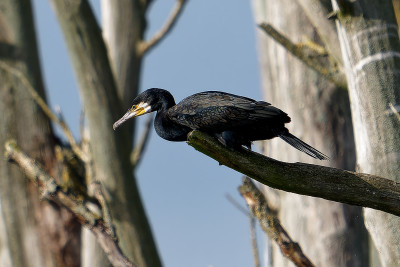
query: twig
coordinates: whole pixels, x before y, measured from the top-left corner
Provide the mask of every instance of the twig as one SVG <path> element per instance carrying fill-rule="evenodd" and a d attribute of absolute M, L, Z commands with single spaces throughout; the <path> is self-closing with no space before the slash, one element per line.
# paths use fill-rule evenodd
<path fill-rule="evenodd" d="M 227 194 L 226 193 L 226 197 L 229 202 L 241 212 L 250 219 L 250 232 L 251 242 L 253 253 L 254 260 L 255 264 L 255 267 L 259 267 L 260 265 L 257 242 L 256 236 L 255 225 L 255 219 L 254 215 L 248 212 L 249 211 L 240 205 L 231 195 Z"/>
<path fill-rule="evenodd" d="M 249 216 L 250 224 L 250 231 L 252 250 L 253 251 L 254 265 L 256 267 L 261 267 L 259 254 L 258 247 L 256 231 L 256 220 L 254 216 Z"/>
<path fill-rule="evenodd" d="M 75 215 L 80 223 L 90 229 L 95 235 L 100 244 L 106 253 L 113 266 L 125 266 L 134 267 L 135 265 L 128 260 L 123 254 L 116 239 L 109 235 L 110 231 L 102 218 L 98 216 L 87 208 L 87 202 L 76 199 L 84 199 L 83 196 L 79 197 L 73 196 L 78 192 L 64 192 L 52 177 L 34 160 L 21 151 L 14 140 L 6 141 L 5 148 L 5 156 L 10 160 L 18 164 L 26 174 L 28 178 L 37 184 L 42 190 L 42 198 L 56 203 L 66 208 Z"/>
<path fill-rule="evenodd" d="M 99 218 L 86 208 L 84 204 L 76 201 L 74 197 L 67 192 L 63 192 L 53 177 L 52 177 L 38 165 L 36 161 L 32 159 L 20 150 L 15 141 L 16 140 L 8 140 L 5 145 L 5 156 L 18 164 L 29 178 L 34 182 L 43 188 L 42 195 L 42 199 L 54 200 L 58 203 L 61 203 L 78 216 L 86 223 L 94 226 Z"/>
<path fill-rule="evenodd" d="M 397 110 L 393 105 L 392 103 L 389 103 L 389 106 L 392 111 L 399 120 L 400 122 L 400 114 Z"/>
<path fill-rule="evenodd" d="M 83 139 L 83 136 L 85 128 L 85 117 L 84 110 L 82 109 L 79 116 L 79 130 L 81 138 L 82 139 Z M 83 149 L 82 149 L 83 151 L 85 150 Z M 82 142 L 82 140 L 80 141 Z"/>
<path fill-rule="evenodd" d="M 154 36 L 150 39 L 146 41 L 139 42 L 137 49 L 138 49 L 138 55 L 143 56 L 148 50 L 152 48 L 160 42 L 172 28 L 175 24 L 179 16 L 182 12 L 184 5 L 187 1 L 188 0 L 177 0 L 175 5 L 169 17 L 166 22 L 158 32 L 154 34 Z"/>
<path fill-rule="evenodd" d="M 17 77 L 25 86 L 34 100 L 48 117 L 51 120 L 60 126 L 64 133 L 71 147 L 74 152 L 82 161 L 87 162 L 87 156 L 80 148 L 77 144 L 71 132 L 65 122 L 52 112 L 43 99 L 39 95 L 25 76 L 22 72 L 17 69 L 13 68 L 9 66 L 3 62 L 0 62 L 0 67 L 5 70 Z"/>
<path fill-rule="evenodd" d="M 254 260 L 255 264 L 254 267 L 259 267 L 260 265 L 258 249 L 255 226 L 255 218 L 253 214 L 249 213 L 247 209 L 246 209 L 234 199 L 231 195 L 227 194 L 225 196 L 230 203 L 246 216 L 250 219 L 250 232 L 251 242 L 253 253 Z"/>
<path fill-rule="evenodd" d="M 336 67 L 338 64 L 336 63 L 331 66 L 325 67 L 329 64 L 324 64 L 315 58 L 309 55 L 309 51 L 307 47 L 295 44 L 282 34 L 278 31 L 271 25 L 267 23 L 263 23 L 258 26 L 270 36 L 284 47 L 292 54 L 302 61 L 307 65 L 329 80 L 335 84 L 339 87 L 347 89 L 347 84 L 346 79 L 344 73 L 340 72 Z"/>
<path fill-rule="evenodd" d="M 94 197 L 98 200 L 100 204 L 102 209 L 103 219 L 108 231 L 106 232 L 114 239 L 118 238 L 117 237 L 116 235 L 114 226 L 112 222 L 112 218 L 106 201 L 103 192 L 103 186 L 98 182 L 93 182 L 91 186 L 94 192 Z"/>
<path fill-rule="evenodd" d="M 132 152 L 130 157 L 132 165 L 135 167 L 139 164 L 140 161 L 143 156 L 143 153 L 145 149 L 149 139 L 153 122 L 153 117 L 149 116 L 146 122 L 144 130 L 141 136 L 140 140 Z"/>
<path fill-rule="evenodd" d="M 228 201 L 236 208 L 246 216 L 250 216 L 250 217 L 252 216 L 245 207 L 244 207 L 235 200 L 231 195 L 227 194 L 225 196 Z"/>
<path fill-rule="evenodd" d="M 194 131 L 188 134 L 188 144 L 203 153 L 218 161 L 220 165 L 224 165 L 244 174 L 268 186 L 290 192 L 322 198 L 348 204 L 372 208 L 384 211 L 395 215 L 400 216 L 400 183 L 387 179 L 373 175 L 352 172 L 334 168 L 302 163 L 286 163 L 275 160 L 245 149 L 237 150 L 232 150 L 224 146 L 213 137 L 202 132 Z"/>
<path fill-rule="evenodd" d="M 270 210 L 262 193 L 249 178 L 245 177 L 243 180 L 242 184 L 239 188 L 239 191 L 245 200 L 254 216 L 258 218 L 261 228 L 268 234 L 269 238 L 277 243 L 281 250 L 282 254 L 291 260 L 296 266 L 305 267 L 310 267 L 314 266 L 310 260 L 303 253 L 298 243 L 294 242 L 282 226 L 275 213 Z"/>

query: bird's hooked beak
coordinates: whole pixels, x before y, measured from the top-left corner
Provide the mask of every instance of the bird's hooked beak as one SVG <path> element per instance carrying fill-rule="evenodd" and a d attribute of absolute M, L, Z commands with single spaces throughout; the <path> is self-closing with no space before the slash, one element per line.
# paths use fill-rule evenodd
<path fill-rule="evenodd" d="M 117 121 L 113 124 L 113 128 L 114 130 L 126 121 L 131 118 L 140 116 L 147 113 L 151 110 L 151 106 L 147 103 L 143 102 L 141 102 L 137 105 L 134 105 Z"/>

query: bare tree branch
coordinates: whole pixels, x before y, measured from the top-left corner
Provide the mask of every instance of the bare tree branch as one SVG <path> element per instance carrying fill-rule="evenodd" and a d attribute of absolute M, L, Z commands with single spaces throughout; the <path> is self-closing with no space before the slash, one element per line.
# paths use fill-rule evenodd
<path fill-rule="evenodd" d="M 46 103 L 40 96 L 22 72 L 17 69 L 13 68 L 9 66 L 3 62 L 0 62 L 0 68 L 1 68 L 17 77 L 26 87 L 32 97 L 38 105 L 49 118 L 51 120 L 55 123 L 59 125 L 63 131 L 67 139 L 67 140 L 75 154 L 83 161 L 86 162 L 87 160 L 87 155 L 84 153 L 76 142 L 69 128 L 63 119 L 53 113 Z"/>
<path fill-rule="evenodd" d="M 83 196 L 76 196 L 76 192 L 63 191 L 60 186 L 56 183 L 55 179 L 48 174 L 36 161 L 32 159 L 20 150 L 15 141 L 11 140 L 5 144 L 6 154 L 5 156 L 10 160 L 18 164 L 22 169 L 30 180 L 36 183 L 42 189 L 42 198 L 56 203 L 61 206 L 65 207 L 75 215 L 81 224 L 89 228 L 95 235 L 100 244 L 106 253 L 113 266 L 124 266 L 133 267 L 135 265 L 129 261 L 127 257 L 124 256 L 115 237 L 109 234 L 113 233 L 104 222 L 103 218 L 92 212 L 88 207 L 89 203 L 96 205 Z"/>
<path fill-rule="evenodd" d="M 339 202 L 381 210 L 395 215 L 400 216 L 400 183 L 387 179 L 373 175 L 352 172 L 334 168 L 302 163 L 286 163 L 275 160 L 245 149 L 237 150 L 232 150 L 222 145 L 214 138 L 204 133 L 197 131 L 193 131 L 188 136 L 188 144 L 192 146 L 197 150 L 215 159 L 221 164 L 240 172 L 268 186 L 290 192 L 322 198 Z"/>
<path fill-rule="evenodd" d="M 139 42 L 137 47 L 139 55 L 143 56 L 148 50 L 152 48 L 160 42 L 172 28 L 175 24 L 179 16 L 182 12 L 183 8 L 187 1 L 188 0 L 177 0 L 175 6 L 166 22 L 162 27 L 157 33 L 155 33 L 153 37 L 146 41 Z"/>
<path fill-rule="evenodd" d="M 250 224 L 250 231 L 252 250 L 253 254 L 254 264 L 255 267 L 261 267 L 259 254 L 258 247 L 256 231 L 256 222 L 255 217 L 251 216 L 249 216 Z"/>
<path fill-rule="evenodd" d="M 334 62 L 330 64 L 324 64 L 318 60 L 317 55 L 310 55 L 310 51 L 309 47 L 304 46 L 295 44 L 282 34 L 278 31 L 271 25 L 267 23 L 263 23 L 259 26 L 270 36 L 284 47 L 291 53 L 307 65 L 335 84 L 339 87 L 343 88 L 347 88 L 347 84 L 345 76 L 343 72 L 338 69 L 338 62 Z"/>
<path fill-rule="evenodd" d="M 233 198 L 230 194 L 226 194 L 225 196 L 228 201 L 236 208 L 246 216 L 250 216 L 250 217 L 252 216 L 245 207 L 244 207 Z"/>
<path fill-rule="evenodd" d="M 94 193 L 95 198 L 99 201 L 100 205 L 101 205 L 104 223 L 107 228 L 107 232 L 112 238 L 116 240 L 117 236 L 115 232 L 115 229 L 113 224 L 112 221 L 111 213 L 110 213 L 108 205 L 105 199 L 103 191 L 103 187 L 101 186 L 100 182 L 93 182 L 91 186 Z"/>
<path fill-rule="evenodd" d="M 338 39 L 335 22 L 328 19 L 329 13 L 331 11 L 326 3 L 328 1 L 314 0 L 296 0 L 302 8 L 304 12 L 307 16 L 309 20 L 318 33 L 321 40 L 331 56 L 339 63 L 341 68 L 343 65 L 341 55 L 340 45 Z"/>
<path fill-rule="evenodd" d="M 226 193 L 226 197 L 229 202 L 241 212 L 246 216 L 249 218 L 250 226 L 250 233 L 252 250 L 253 254 L 254 264 L 255 267 L 260 267 L 261 265 L 260 264 L 258 248 L 256 235 L 255 222 L 255 218 L 253 214 L 249 213 L 247 209 L 241 206 L 231 195 L 227 194 Z"/>
<path fill-rule="evenodd" d="M 281 224 L 275 213 L 270 210 L 262 193 L 249 178 L 245 177 L 244 176 L 242 185 L 239 187 L 239 191 L 245 200 L 254 216 L 258 218 L 261 227 L 268 235 L 270 239 L 275 241 L 281 249 L 282 254 L 291 260 L 296 266 L 305 267 L 311 267 L 315 265 L 305 256 L 298 244 L 292 240 Z"/>
<path fill-rule="evenodd" d="M 389 106 L 391 110 L 399 120 L 400 122 L 400 114 L 398 110 L 397 112 L 397 110 L 393 105 L 392 103 L 389 103 Z"/>

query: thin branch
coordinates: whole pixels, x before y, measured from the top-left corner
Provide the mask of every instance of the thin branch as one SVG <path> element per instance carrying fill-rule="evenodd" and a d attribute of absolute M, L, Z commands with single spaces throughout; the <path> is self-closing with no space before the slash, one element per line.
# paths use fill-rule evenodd
<path fill-rule="evenodd" d="M 389 103 L 389 106 L 392 111 L 399 120 L 400 122 L 400 114 L 397 110 L 393 105 L 392 103 Z"/>
<path fill-rule="evenodd" d="M 82 201 L 83 196 L 76 197 L 76 192 L 63 191 L 53 178 L 34 160 L 21 151 L 14 140 L 11 140 L 5 143 L 5 155 L 7 159 L 14 162 L 19 165 L 29 179 L 37 184 L 42 189 L 42 198 L 56 203 L 66 208 L 75 215 L 81 224 L 89 228 L 95 235 L 100 244 L 106 253 L 113 266 L 127 266 L 132 267 L 136 266 L 127 259 L 123 254 L 116 239 L 109 234 L 110 230 L 104 222 L 103 219 L 91 211 L 87 206 L 89 205 L 88 201 Z"/>
<path fill-rule="evenodd" d="M 146 41 L 143 41 L 139 43 L 137 48 L 138 50 L 138 55 L 143 56 L 148 50 L 152 48 L 160 42 L 169 32 L 172 29 L 176 22 L 179 16 L 182 12 L 184 6 L 187 1 L 188 0 L 177 0 L 175 5 L 169 17 L 165 23 L 160 30 L 156 33 L 154 35 L 152 38 Z"/>
<path fill-rule="evenodd" d="M 140 140 L 132 152 L 130 157 L 132 165 L 136 167 L 139 163 L 141 159 L 143 156 L 144 151 L 146 147 L 150 136 L 151 130 L 153 123 L 153 118 L 152 116 L 148 116 L 148 118 L 146 122 L 145 127 L 141 136 Z"/>
<path fill-rule="evenodd" d="M 77 144 L 73 136 L 66 123 L 56 115 L 55 115 L 36 91 L 28 80 L 22 72 L 17 69 L 13 68 L 9 66 L 3 62 L 0 62 L 0 68 L 1 68 L 17 77 L 25 86 L 34 100 L 43 111 L 49 118 L 51 120 L 60 126 L 64 133 L 71 147 L 74 152 L 84 163 L 87 159 L 86 155 L 80 148 Z"/>
<path fill-rule="evenodd" d="M 79 115 L 79 130 L 81 138 L 81 143 L 83 138 L 85 127 L 85 114 L 83 109 L 82 109 Z M 83 151 L 85 150 L 83 149 L 82 149 Z"/>
<path fill-rule="evenodd" d="M 112 222 L 112 218 L 109 209 L 108 205 L 105 199 L 103 191 L 103 186 L 99 183 L 101 182 L 93 182 L 91 185 L 94 192 L 94 194 L 95 198 L 99 201 L 100 205 L 101 205 L 104 223 L 107 228 L 107 232 L 115 241 L 117 238 L 117 236 L 115 232 L 115 228 Z"/>
<path fill-rule="evenodd" d="M 261 29 L 279 43 L 291 53 L 307 65 L 332 82 L 339 87 L 346 89 L 347 87 L 347 82 L 344 73 L 337 69 L 338 63 L 333 63 L 332 66 L 323 63 L 314 56 L 311 57 L 309 47 L 304 46 L 295 44 L 282 34 L 278 31 L 271 25 L 267 23 L 263 23 L 259 25 Z"/>
<path fill-rule="evenodd" d="M 343 65 L 341 54 L 340 46 L 337 33 L 335 22 L 331 20 L 327 19 L 330 14 L 329 5 L 319 0 L 296 0 L 302 8 L 304 12 L 313 26 L 317 32 L 320 39 L 323 44 L 328 51 L 330 56 L 342 67 Z"/>
<path fill-rule="evenodd" d="M 292 240 L 281 224 L 275 213 L 270 210 L 265 200 L 264 196 L 261 192 L 249 178 L 245 177 L 242 184 L 239 188 L 239 191 L 245 200 L 254 216 L 258 218 L 261 228 L 266 232 L 270 239 L 275 241 L 281 249 L 282 254 L 291 260 L 296 266 L 305 267 L 314 267 L 313 263 L 305 256 L 298 244 Z"/>
<path fill-rule="evenodd" d="M 251 243 L 253 254 L 254 262 L 254 266 L 257 267 L 261 266 L 260 263 L 258 249 L 256 234 L 255 223 L 255 216 L 252 214 L 248 212 L 249 211 L 240 205 L 230 194 L 226 194 L 226 197 L 229 202 L 241 212 L 250 219 L 250 231 Z"/>
<path fill-rule="evenodd" d="M 235 200 L 231 195 L 227 194 L 225 196 L 228 201 L 236 208 L 246 216 L 250 216 L 250 217 L 252 216 L 245 207 L 244 207 Z"/>
<path fill-rule="evenodd" d="M 256 229 L 256 222 L 255 217 L 251 216 L 249 216 L 250 224 L 250 231 L 252 250 L 253 254 L 254 264 L 255 267 L 259 267 L 261 266 L 260 261 L 258 246 L 257 240 Z"/>
<path fill-rule="evenodd" d="M 192 146 L 199 151 L 218 161 L 220 165 L 224 165 L 244 174 L 268 186 L 290 192 L 322 198 L 339 202 L 381 210 L 395 215 L 400 216 L 400 183 L 387 179 L 373 175 L 352 172 L 339 169 L 309 164 L 299 163 L 286 163 L 275 160 L 245 149 L 237 150 L 232 150 L 222 145 L 214 138 L 205 133 L 194 131 L 188 135 L 188 144 Z"/>
<path fill-rule="evenodd" d="M 56 200 L 57 203 L 61 203 L 79 217 L 84 222 L 90 225 L 95 225 L 100 218 L 89 210 L 84 204 L 76 200 L 85 197 L 81 196 L 78 198 L 68 192 L 64 192 L 57 183 L 54 178 L 49 175 L 36 161 L 32 159 L 23 152 L 19 148 L 14 140 L 8 140 L 5 145 L 5 154 L 6 158 L 18 164 L 22 169 L 30 180 L 41 186 L 42 190 L 42 198 L 49 200 Z"/>

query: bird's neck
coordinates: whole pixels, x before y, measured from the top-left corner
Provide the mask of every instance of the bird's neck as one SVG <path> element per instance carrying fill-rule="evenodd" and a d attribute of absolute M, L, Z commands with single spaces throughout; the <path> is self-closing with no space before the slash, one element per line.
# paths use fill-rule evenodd
<path fill-rule="evenodd" d="M 158 111 L 154 122 L 155 129 L 157 133 L 160 137 L 169 141 L 186 141 L 187 139 L 187 135 L 191 130 L 191 129 L 178 124 L 173 121 L 169 119 L 164 110 L 160 110 L 162 111 Z"/>

